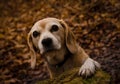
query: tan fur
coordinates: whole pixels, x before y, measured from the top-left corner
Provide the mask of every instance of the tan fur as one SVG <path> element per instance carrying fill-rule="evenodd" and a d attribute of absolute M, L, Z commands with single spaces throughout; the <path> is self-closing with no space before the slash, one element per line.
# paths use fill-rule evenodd
<path fill-rule="evenodd" d="M 34 46 L 32 40 L 30 33 L 29 33 L 27 38 L 27 42 L 30 49 L 31 55 L 31 68 L 33 69 L 35 67 L 36 61 L 36 53 L 33 47 Z"/>
<path fill-rule="evenodd" d="M 43 58 L 47 59 L 47 65 L 48 63 L 47 67 L 49 72 L 50 72 L 50 76 L 51 78 L 55 76 L 57 76 L 63 72 L 71 69 L 75 67 L 80 67 L 82 64 L 82 69 L 80 68 L 79 76 L 80 75 L 86 75 L 86 76 L 90 75 L 94 73 L 95 68 L 99 68 L 99 64 L 95 61 L 91 59 L 90 61 L 88 58 L 90 57 L 85 53 L 85 52 L 78 44 L 76 41 L 74 34 L 72 32 L 65 22 L 62 20 L 61 20 L 54 18 L 47 18 L 42 20 L 41 20 L 36 23 L 33 27 L 28 35 L 28 44 L 30 48 L 31 54 L 31 67 L 33 68 L 35 67 L 36 59 L 36 53 L 33 47 L 34 45 L 39 49 L 37 44 L 39 39 L 41 39 L 41 37 L 40 36 L 35 39 L 32 37 L 31 36 L 32 31 L 36 28 L 36 30 L 40 30 L 44 31 L 47 24 L 51 23 L 49 22 L 54 22 L 60 26 L 59 31 L 55 32 L 57 33 L 52 33 L 52 35 L 53 35 L 58 39 L 61 44 L 61 48 L 59 49 L 58 49 L 42 54 Z M 69 55 L 67 59 L 62 65 L 63 66 L 58 67 L 57 64 L 58 64 L 64 60 L 67 53 Z M 89 62 L 93 65 L 87 66 L 89 63 Z M 88 59 L 88 61 L 86 60 Z"/>

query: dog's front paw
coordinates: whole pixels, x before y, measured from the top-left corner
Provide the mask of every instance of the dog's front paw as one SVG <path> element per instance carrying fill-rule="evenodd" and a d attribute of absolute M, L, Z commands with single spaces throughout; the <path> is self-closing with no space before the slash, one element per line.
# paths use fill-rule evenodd
<path fill-rule="evenodd" d="M 95 73 L 96 69 L 99 69 L 100 68 L 100 64 L 92 59 L 90 58 L 88 58 L 81 67 L 79 71 L 79 75 L 84 76 L 86 77 L 91 75 Z"/>

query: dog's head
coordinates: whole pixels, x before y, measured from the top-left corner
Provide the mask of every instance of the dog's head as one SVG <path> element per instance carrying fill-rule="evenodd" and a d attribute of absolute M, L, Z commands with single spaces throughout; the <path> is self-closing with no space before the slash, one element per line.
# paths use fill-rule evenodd
<path fill-rule="evenodd" d="M 35 23 L 30 31 L 28 35 L 27 42 L 28 40 L 28 44 L 30 48 L 31 54 L 32 52 L 31 57 L 31 67 L 33 68 L 35 67 L 36 59 L 36 50 L 39 50 L 41 55 L 49 52 L 58 51 L 66 47 L 68 51 L 72 54 L 76 53 L 77 51 L 77 46 L 75 38 L 72 32 L 65 22 L 62 20 L 61 20 L 54 18 L 46 18 L 44 19 L 43 19 Z M 61 60 L 65 59 L 63 58 L 65 57 L 61 57 Z M 60 54 L 63 52 L 59 53 Z"/>

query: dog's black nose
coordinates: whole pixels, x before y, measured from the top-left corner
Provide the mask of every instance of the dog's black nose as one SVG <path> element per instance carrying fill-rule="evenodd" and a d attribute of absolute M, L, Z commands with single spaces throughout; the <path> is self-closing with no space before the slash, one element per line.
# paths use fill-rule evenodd
<path fill-rule="evenodd" d="M 45 47 L 50 47 L 52 44 L 52 39 L 51 38 L 47 38 L 42 40 L 42 45 Z"/>

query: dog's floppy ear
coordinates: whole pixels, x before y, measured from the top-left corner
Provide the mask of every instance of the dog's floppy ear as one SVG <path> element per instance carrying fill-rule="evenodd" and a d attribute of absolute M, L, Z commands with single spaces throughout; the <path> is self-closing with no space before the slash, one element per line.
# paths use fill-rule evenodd
<path fill-rule="evenodd" d="M 27 37 L 27 42 L 30 49 L 31 55 L 31 68 L 34 69 L 35 68 L 36 60 L 36 56 L 35 47 L 32 40 L 31 34 L 30 31 Z"/>
<path fill-rule="evenodd" d="M 75 54 L 77 52 L 78 48 L 77 47 L 77 43 L 74 35 L 70 28 L 68 28 L 67 24 L 62 20 L 60 20 L 60 22 L 65 31 L 65 42 L 67 47 L 70 52 L 70 53 Z"/>

